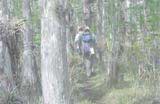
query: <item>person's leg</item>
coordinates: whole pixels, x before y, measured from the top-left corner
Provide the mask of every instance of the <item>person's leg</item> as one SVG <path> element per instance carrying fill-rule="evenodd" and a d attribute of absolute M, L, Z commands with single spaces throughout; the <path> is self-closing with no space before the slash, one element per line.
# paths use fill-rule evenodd
<path fill-rule="evenodd" d="M 90 58 L 89 53 L 85 53 L 84 56 L 84 61 L 86 73 L 87 77 L 90 77 L 91 75 L 91 62 Z"/>
<path fill-rule="evenodd" d="M 93 55 L 92 55 L 90 60 L 91 64 L 90 68 L 92 73 L 93 75 L 95 71 L 96 58 L 95 54 Z"/>

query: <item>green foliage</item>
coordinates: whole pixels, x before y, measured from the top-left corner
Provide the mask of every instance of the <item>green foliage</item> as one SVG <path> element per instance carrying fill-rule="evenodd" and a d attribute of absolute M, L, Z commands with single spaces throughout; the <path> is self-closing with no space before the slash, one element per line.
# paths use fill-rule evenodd
<path fill-rule="evenodd" d="M 85 100 L 83 101 L 82 101 L 79 103 L 77 104 L 95 104 L 93 103 L 89 100 Z"/>
<path fill-rule="evenodd" d="M 150 25 L 152 30 L 155 31 L 159 29 L 158 27 L 160 22 L 159 23 L 160 19 L 160 11 L 159 13 L 160 7 L 160 1 L 158 0 L 146 0 L 146 4 L 148 8 L 149 12 L 150 10 L 150 15 L 148 17 L 148 22 Z"/>
<path fill-rule="evenodd" d="M 93 77 L 88 80 L 85 74 L 85 70 L 77 65 L 81 63 L 81 58 L 74 55 L 69 54 L 69 61 L 70 61 L 69 65 L 70 77 L 72 82 L 74 93 L 75 95 L 79 95 L 79 100 L 80 100 L 78 104 L 94 104 L 92 100 L 96 99 L 97 102 L 101 102 L 103 104 L 148 104 L 147 98 L 154 94 L 156 91 L 151 92 L 154 88 L 155 83 L 153 84 L 152 80 L 144 80 L 140 81 L 137 76 L 138 68 L 138 62 L 144 62 L 147 66 L 150 61 L 148 58 L 155 54 L 160 57 L 160 52 L 154 45 L 154 40 L 160 41 L 160 28 L 159 30 L 160 24 L 160 0 L 144 0 L 146 3 L 130 5 L 127 9 L 129 17 L 129 20 L 125 21 L 119 19 L 120 15 L 122 11 L 120 5 L 121 1 L 117 0 L 107 0 L 107 3 L 104 3 L 106 11 L 105 21 L 108 21 L 104 24 L 107 25 L 105 32 L 108 38 L 106 39 L 108 47 L 107 55 L 112 53 L 112 45 L 115 40 L 112 38 L 117 37 L 121 34 L 120 29 L 122 29 L 125 24 L 128 31 L 128 36 L 124 36 L 131 45 L 130 47 L 125 47 L 124 56 L 119 60 L 121 61 L 119 66 L 121 72 L 125 74 L 124 77 L 124 82 L 122 82 L 114 88 L 109 89 L 109 88 L 103 86 L 106 75 L 106 71 L 103 73 L 97 72 L 97 75 Z M 41 42 L 40 25 L 40 9 L 38 4 L 39 0 L 32 0 L 31 7 L 32 15 L 31 22 L 34 32 L 36 33 L 33 40 L 36 45 L 40 46 Z M 73 10 L 73 13 L 75 24 L 79 25 L 83 20 L 83 0 L 69 0 L 71 6 Z M 19 18 L 22 18 L 22 0 L 13 0 L 13 4 L 14 6 L 13 11 L 13 15 Z M 13 104 L 16 97 L 16 93 L 9 93 L 5 94 L 0 92 L 0 96 L 2 95 L 6 100 L 4 101 L 10 102 L 7 104 Z M 87 86 L 90 90 L 92 95 L 85 96 L 79 94 L 83 93 L 82 89 L 86 87 L 86 83 L 90 86 Z M 91 31 L 96 33 L 97 29 L 96 21 L 94 21 L 91 27 Z M 144 28 L 148 30 L 144 34 Z M 156 35 L 149 32 L 157 32 Z M 100 66 L 98 66 L 98 70 L 101 70 Z M 126 57 L 126 61 L 124 62 L 121 60 L 125 60 Z M 158 87 L 157 92 L 160 92 Z M 92 3 L 97 3 L 95 2 L 92 0 Z M 159 48 L 159 44 L 157 43 L 157 44 Z M 133 62 L 134 59 L 136 63 Z M 146 16 L 144 13 L 145 10 Z M 153 66 L 152 64 L 151 70 Z M 144 44 L 143 46 L 142 41 Z M 152 89 L 149 88 L 152 87 Z"/>
<path fill-rule="evenodd" d="M 35 0 L 33 1 L 32 2 L 31 8 L 32 14 L 32 25 L 34 29 L 34 31 L 40 33 L 40 25 L 41 27 L 40 20 L 41 16 L 40 15 L 40 8 L 38 4 L 40 3 L 38 3 L 39 1 L 40 0 Z"/>
<path fill-rule="evenodd" d="M 40 34 L 36 34 L 35 36 L 34 34 L 33 41 L 36 45 L 40 46 L 41 42 L 41 35 Z"/>
<path fill-rule="evenodd" d="M 79 21 L 76 22 L 81 23 L 82 23 L 83 19 L 83 4 L 82 0 L 70 0 L 71 6 L 73 7 L 74 15 L 74 19 Z M 79 25 L 79 24 L 78 23 L 78 25 Z"/>
<path fill-rule="evenodd" d="M 13 11 L 13 15 L 19 18 L 22 17 L 22 0 L 13 0 L 13 8 L 14 6 Z"/>

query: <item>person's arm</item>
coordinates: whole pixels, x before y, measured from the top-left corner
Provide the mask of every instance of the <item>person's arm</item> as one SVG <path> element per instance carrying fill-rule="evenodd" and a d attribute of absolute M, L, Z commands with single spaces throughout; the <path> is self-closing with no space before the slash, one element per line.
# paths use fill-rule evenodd
<path fill-rule="evenodd" d="M 78 43 L 79 39 L 79 35 L 78 33 L 75 37 L 75 38 L 74 42 L 77 43 Z"/>

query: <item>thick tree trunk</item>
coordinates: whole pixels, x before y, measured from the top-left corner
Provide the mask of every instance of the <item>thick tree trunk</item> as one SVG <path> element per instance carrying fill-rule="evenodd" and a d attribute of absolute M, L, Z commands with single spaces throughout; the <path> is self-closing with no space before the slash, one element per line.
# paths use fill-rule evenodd
<path fill-rule="evenodd" d="M 90 0 L 83 0 L 83 6 L 84 20 L 84 24 L 88 26 L 91 26 L 91 13 L 90 4 Z"/>
<path fill-rule="evenodd" d="M 36 86 L 37 79 L 36 76 L 37 78 L 35 71 L 36 73 L 35 60 L 33 54 L 33 39 L 32 41 L 33 35 L 31 31 L 31 24 L 30 26 L 31 20 L 31 15 L 30 4 L 30 0 L 23 0 L 23 16 L 26 21 L 24 25 L 23 38 L 24 47 L 23 58 L 23 67 L 22 74 L 23 72 L 22 77 L 22 88 L 21 90 L 24 95 L 26 102 L 26 103 L 33 104 L 34 104 L 34 101 L 37 93 L 36 90 L 37 89 Z"/>
<path fill-rule="evenodd" d="M 6 19 L 9 19 L 11 16 L 11 12 L 13 8 L 12 7 L 12 0 L 3 0 L 1 1 L 2 5 L 1 3 L 2 7 L 2 15 L 5 16 Z"/>
<path fill-rule="evenodd" d="M 64 18 L 65 16 L 65 9 L 67 2 L 67 0 L 41 0 L 42 10 L 41 9 L 42 13 L 41 15 L 42 17 L 41 24 L 42 28 L 41 32 L 42 36 L 41 45 L 41 66 L 42 72 L 41 70 L 42 78 L 42 87 L 44 102 L 44 104 L 70 104 L 69 101 L 69 86 L 68 73 L 67 62 L 66 43 L 66 38 Z"/>
<path fill-rule="evenodd" d="M 7 36 L 11 35 L 10 34 L 9 30 L 6 29 L 10 29 L 6 27 L 8 27 L 7 21 L 10 13 L 8 9 L 8 5 L 6 0 L 1 0 L 0 3 L 0 13 L 1 11 L 0 17 L 1 15 L 0 20 L 0 83 L 3 82 L 2 85 L 5 90 L 10 89 L 10 90 L 12 89 L 14 84 L 12 83 L 14 82 L 13 79 L 12 66 L 11 57 L 9 52 L 8 41 L 9 41 L 11 40 L 7 39 Z M 6 25 L 5 23 L 6 22 Z"/>
<path fill-rule="evenodd" d="M 7 0 L 2 0 L 2 14 L 3 16 L 6 15 L 4 16 L 9 15 L 9 10 L 7 2 Z"/>
<path fill-rule="evenodd" d="M 8 90 L 7 89 L 11 90 L 13 86 L 13 80 L 12 71 L 11 64 L 11 60 L 8 49 L 7 45 L 1 40 L 0 41 L 0 78 L 1 88 L 4 88 L 4 90 Z"/>
<path fill-rule="evenodd" d="M 106 52 L 106 46 L 107 48 L 106 41 L 106 37 L 105 33 L 107 33 L 105 29 L 104 29 L 106 24 L 105 23 L 105 19 L 107 19 L 103 17 L 105 17 L 105 14 L 106 10 L 105 12 L 104 0 L 97 0 L 97 10 L 98 8 L 97 15 L 97 49 L 96 47 L 98 55 L 100 61 L 99 61 L 101 65 L 103 70 L 107 69 L 105 68 L 105 64 L 104 61 L 108 59 L 107 58 L 104 53 Z"/>
<path fill-rule="evenodd" d="M 99 38 L 102 34 L 103 36 L 102 30 L 102 26 L 103 24 L 102 23 L 103 19 L 102 21 L 103 17 L 103 8 L 104 10 L 103 4 L 103 0 L 98 0 L 97 3 L 97 9 L 98 7 L 97 16 L 97 34 L 100 36 L 98 36 Z"/>

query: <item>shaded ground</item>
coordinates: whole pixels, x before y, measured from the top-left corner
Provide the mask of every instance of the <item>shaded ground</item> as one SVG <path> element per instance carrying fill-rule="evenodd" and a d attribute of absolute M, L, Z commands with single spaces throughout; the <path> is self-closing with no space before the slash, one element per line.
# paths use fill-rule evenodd
<path fill-rule="evenodd" d="M 112 88 L 108 89 L 105 84 L 105 74 L 98 71 L 96 75 L 91 77 L 92 78 L 84 78 L 83 81 L 80 82 L 79 93 L 78 93 L 80 100 L 78 104 L 160 104 L 160 99 L 159 95 L 160 90 L 159 88 L 155 88 L 155 86 L 150 85 L 149 87 L 145 82 L 143 83 L 133 79 L 134 78 L 131 78 L 125 77 L 124 81 L 120 82 L 115 88 Z"/>
<path fill-rule="evenodd" d="M 91 104 L 93 103 L 94 104 L 101 104 L 97 102 L 104 96 L 107 91 L 106 92 L 105 82 L 104 78 L 105 79 L 103 74 L 95 74 L 95 75 L 87 79 L 85 79 L 82 83 L 81 81 L 82 86 L 79 87 L 80 92 L 79 95 L 82 101 L 83 99 L 84 101 L 86 100 L 90 101 Z M 88 104 L 87 102 L 86 104 Z"/>

